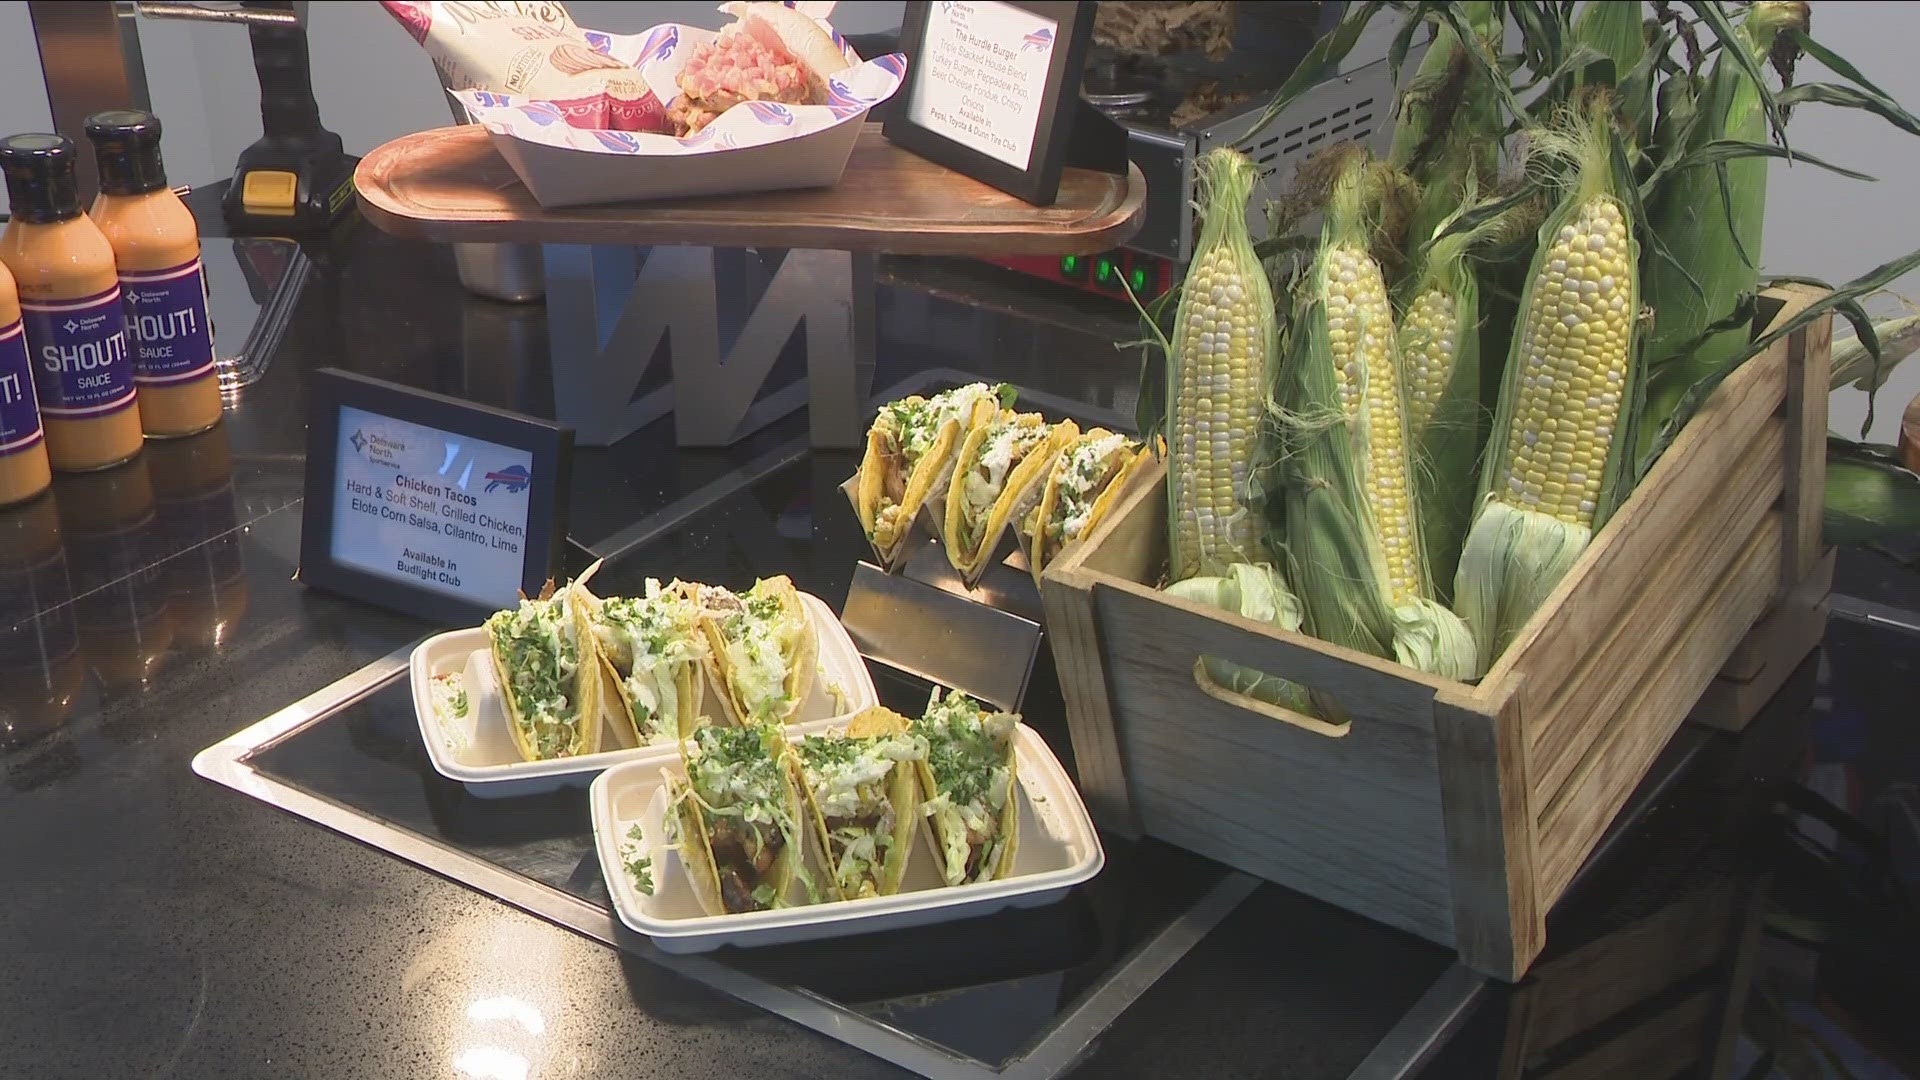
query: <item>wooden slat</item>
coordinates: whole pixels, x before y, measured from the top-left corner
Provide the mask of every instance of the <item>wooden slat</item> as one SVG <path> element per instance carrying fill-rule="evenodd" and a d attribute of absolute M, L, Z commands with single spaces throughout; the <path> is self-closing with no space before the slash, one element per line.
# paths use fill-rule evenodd
<path fill-rule="evenodd" d="M 1141 476 L 1081 543 L 1062 549 L 1055 562 L 1066 569 L 1082 568 L 1144 584 L 1155 584 L 1163 577 L 1167 555 L 1167 523 L 1166 466 L 1164 459 L 1148 463 Z"/>
<path fill-rule="evenodd" d="M 1746 548 L 1723 575 L 1719 589 L 1703 601 L 1695 621 L 1663 663 L 1647 676 L 1638 695 L 1622 707 L 1647 718 L 1647 722 L 1621 726 L 1607 739 L 1595 745 L 1548 806 L 1542 808 L 1538 826 L 1540 891 L 1548 905 L 1557 900 L 1578 868 L 1737 641 L 1749 629 L 1777 586 L 1777 561 L 1782 549 L 1781 518 L 1771 513 L 1762 520 Z"/>
<path fill-rule="evenodd" d="M 1699 607 L 1718 585 L 1714 576 L 1700 568 L 1726 566 L 1741 552 L 1755 525 L 1772 510 L 1780 495 L 1780 424 L 1769 420 L 1752 453 L 1741 461 L 1715 499 L 1702 508 L 1693 528 L 1674 538 L 1663 561 L 1643 568 L 1637 595 L 1549 695 L 1532 695 L 1528 703 L 1529 773 L 1535 810 L 1548 804 L 1593 745 L 1621 725 L 1675 722 L 1680 718 L 1655 718 L 1621 708 L 1650 673 L 1656 672 L 1680 634 L 1686 633 Z"/>
<path fill-rule="evenodd" d="M 447 242 L 528 242 L 602 244 L 690 244 L 739 247 L 790 247 L 944 255 L 1064 254 L 1102 251 L 1119 245 L 1138 228 L 1146 187 L 1137 166 L 1123 177 L 1073 168 L 1064 170 L 1056 203 L 1039 208 L 886 142 L 877 123 L 863 129 L 841 180 L 833 187 L 666 200 L 634 204 L 548 209 L 539 205 L 479 125 L 442 128 L 404 135 L 371 151 L 356 168 L 355 181 L 364 215 L 383 231 L 410 238 Z"/>
<path fill-rule="evenodd" d="M 1128 780 L 1106 683 L 1098 621 L 1088 588 L 1050 574 L 1043 577 L 1040 592 L 1074 754 L 1078 787 L 1091 816 L 1105 828 L 1130 837 L 1139 836 L 1139 824 L 1129 791 Z"/>
<path fill-rule="evenodd" d="M 1709 987 L 1690 995 L 1670 1008 L 1659 1010 L 1645 1021 L 1558 1068 L 1537 1074 L 1536 1080 L 1611 1080 L 1629 1076 L 1637 1080 L 1666 1080 L 1687 1071 L 1710 1052 L 1714 1030 L 1711 1026 L 1719 1004 L 1717 992 Z"/>
<path fill-rule="evenodd" d="M 1528 811 L 1527 755 L 1517 693 L 1492 704 L 1449 686 L 1435 696 L 1434 721 L 1452 886 L 1454 943 L 1466 967 L 1504 981 L 1518 981 L 1545 943 L 1544 907 L 1535 895 L 1533 816 Z"/>
<path fill-rule="evenodd" d="M 1160 575 L 1166 548 L 1165 462 L 1150 462 L 1144 475 L 1082 540 L 1063 549 L 1044 571 L 1040 589 L 1052 648 L 1063 695 L 1081 790 L 1091 815 L 1105 827 L 1128 836 L 1138 836 L 1141 827 L 1133 802 L 1107 681 L 1110 665 L 1102 639 L 1087 568 L 1139 582 L 1154 582 Z"/>
<path fill-rule="evenodd" d="M 1334 737 L 1248 711 L 1204 693 L 1194 680 L 1195 660 L 1208 654 L 1269 671 L 1313 651 L 1308 645 L 1276 640 L 1271 630 L 1127 583 L 1093 574 L 1112 705 L 1142 827 L 1150 834 L 1442 944 L 1451 941 L 1450 883 L 1432 725 L 1433 688 L 1389 673 L 1367 672 L 1368 689 L 1351 702 L 1354 719 L 1345 735 Z M 1310 669 L 1353 676 L 1348 661 L 1321 656 Z"/>
<path fill-rule="evenodd" d="M 1697 520 L 1700 509 L 1724 487 L 1728 471 L 1738 465 L 1738 455 L 1728 449 L 1745 445 L 1744 435 L 1771 421 L 1782 401 L 1786 343 L 1781 342 L 1731 375 L 1678 437 L 1482 682 L 1497 685 L 1509 672 L 1525 671 L 1531 692 L 1545 692 L 1559 686 L 1599 637 L 1608 633 L 1632 594 L 1620 584 L 1634 580 L 1667 557 L 1671 540 Z"/>
<path fill-rule="evenodd" d="M 1837 549 L 1829 549 L 1816 564 L 1814 572 L 1781 603 L 1775 604 L 1736 647 L 1738 670 L 1751 673 L 1742 679 L 1729 675 L 1736 666 L 1732 659 L 1704 692 L 1688 718 L 1690 722 L 1732 732 L 1743 730 L 1823 639 L 1830 609 L 1829 596 Z"/>
<path fill-rule="evenodd" d="M 1822 538 L 1830 367 L 1831 318 L 1821 319 L 1789 338 L 1783 413 L 1788 438 L 1784 458 L 1783 513 L 1787 532 L 1782 562 L 1779 594 L 1784 597 L 1810 574 L 1826 548 Z"/>

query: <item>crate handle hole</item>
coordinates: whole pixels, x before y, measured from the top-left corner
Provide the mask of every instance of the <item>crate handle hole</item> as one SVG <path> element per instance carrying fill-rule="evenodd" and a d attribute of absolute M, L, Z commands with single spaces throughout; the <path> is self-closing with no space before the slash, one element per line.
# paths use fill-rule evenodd
<path fill-rule="evenodd" d="M 1302 729 L 1324 737 L 1343 738 L 1351 731 L 1351 724 L 1346 722 L 1334 723 L 1319 719 L 1274 703 L 1267 702 L 1219 684 L 1207 670 L 1208 657 L 1198 657 L 1191 671 L 1197 687 L 1208 696 L 1225 703 Z"/>

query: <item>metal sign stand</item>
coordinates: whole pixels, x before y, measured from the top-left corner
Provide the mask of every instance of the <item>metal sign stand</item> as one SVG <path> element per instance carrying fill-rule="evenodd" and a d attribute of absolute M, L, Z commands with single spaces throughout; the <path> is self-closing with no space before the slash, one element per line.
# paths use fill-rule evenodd
<path fill-rule="evenodd" d="M 917 549 L 899 574 L 890 574 L 866 561 L 858 562 L 841 619 L 862 655 L 1009 711 L 1019 710 L 1043 638 L 1039 595 L 1019 553 L 995 564 L 971 592 L 949 564 L 937 540 L 915 541 Z"/>

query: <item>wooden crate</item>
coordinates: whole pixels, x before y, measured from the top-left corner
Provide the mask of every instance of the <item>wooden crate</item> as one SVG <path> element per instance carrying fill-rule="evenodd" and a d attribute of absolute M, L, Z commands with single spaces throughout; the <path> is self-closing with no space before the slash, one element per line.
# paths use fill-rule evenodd
<path fill-rule="evenodd" d="M 1166 564 L 1165 474 L 1141 483 L 1083 542 L 1065 551 L 1045 573 L 1042 591 L 1084 796 L 1103 825 L 1147 833 L 1455 949 L 1471 968 L 1505 980 L 1520 977 L 1544 944 L 1544 918 L 1661 749 L 1763 613 L 1789 599 L 1819 564 L 1830 325 L 1822 319 L 1749 361 L 1720 387 L 1479 685 L 1453 682 L 1166 595 L 1154 587 Z M 1328 691 L 1352 713 L 1353 723 L 1338 728 L 1224 691 L 1199 673 L 1199 656 L 1213 656 Z M 1820 294 L 1798 287 L 1769 294 L 1778 318 L 1801 309 Z"/>

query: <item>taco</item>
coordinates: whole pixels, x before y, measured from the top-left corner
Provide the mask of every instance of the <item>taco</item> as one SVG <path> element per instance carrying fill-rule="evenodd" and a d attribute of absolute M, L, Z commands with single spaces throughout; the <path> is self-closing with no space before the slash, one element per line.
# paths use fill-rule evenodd
<path fill-rule="evenodd" d="M 911 855 L 921 799 L 917 765 L 927 759 L 927 740 L 911 732 L 908 719 L 877 705 L 853 717 L 842 735 L 808 736 L 794 746 L 790 761 L 807 807 L 809 820 L 828 872 L 832 893 L 841 900 L 897 893 Z"/>
<path fill-rule="evenodd" d="M 784 725 L 795 720 L 813 686 L 818 658 L 818 634 L 799 594 L 785 575 L 758 580 L 749 591 L 737 594 L 721 586 L 694 586 L 708 645 L 705 666 L 719 695 L 727 722 L 737 725 Z"/>
<path fill-rule="evenodd" d="M 924 801 L 922 811 L 945 884 L 954 885 L 1000 879 L 1009 875 L 1015 862 L 1019 824 L 1014 734 L 1019 721 L 1018 715 L 988 711 L 964 694 L 952 691 L 943 698 L 937 688 L 923 717 L 910 725 L 910 731 L 927 739 L 928 757 L 918 765 Z"/>
<path fill-rule="evenodd" d="M 785 906 L 790 883 L 801 874 L 801 800 L 785 761 L 786 747 L 779 732 L 769 729 L 708 726 L 699 727 L 680 744 L 686 779 L 667 774 L 669 838 L 677 847 L 702 909 L 709 915 L 740 913 Z"/>
<path fill-rule="evenodd" d="M 600 708 L 601 679 L 591 630 L 582 611 L 563 594 L 544 599 L 523 599 L 517 608 L 498 611 L 485 622 L 494 673 L 505 705 L 514 744 L 525 761 L 539 761 L 590 754 L 598 751 L 601 737 Z"/>
<path fill-rule="evenodd" d="M 1066 546 L 1090 531 L 1113 506 L 1133 475 L 1150 459 L 1150 452 L 1136 441 L 1102 428 L 1094 428 L 1070 441 L 1052 463 L 1038 502 L 1021 530 L 1027 538 L 1028 565 L 1037 585 L 1044 569 Z"/>
<path fill-rule="evenodd" d="M 1054 454 L 1079 434 L 1072 420 L 1050 426 L 1042 415 L 1002 410 L 994 419 L 970 431 L 959 452 L 945 502 L 943 542 L 949 562 L 971 587 L 983 574 L 1008 523 L 1024 516 L 1039 497 Z"/>
<path fill-rule="evenodd" d="M 974 383 L 925 398 L 916 395 L 882 406 L 868 434 L 867 445 L 854 490 L 854 509 L 878 561 L 890 571 L 898 568 L 909 552 L 907 540 L 922 506 L 934 503 L 944 494 L 961 443 L 973 428 L 992 419 L 1002 404 L 1012 404 L 1012 388 Z"/>
<path fill-rule="evenodd" d="M 601 694 L 615 704 L 615 728 L 628 746 L 645 746 L 689 736 L 699 721 L 705 683 L 700 664 L 710 650 L 692 587 L 679 582 L 664 587 L 655 579 L 646 580 L 644 597 L 596 597 L 577 581 L 570 591 L 572 601 L 580 606 L 591 630 L 603 683 Z"/>

